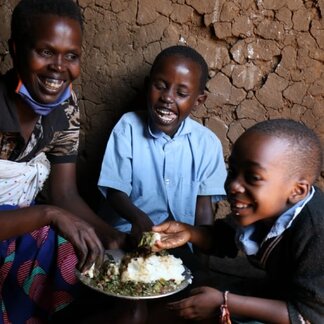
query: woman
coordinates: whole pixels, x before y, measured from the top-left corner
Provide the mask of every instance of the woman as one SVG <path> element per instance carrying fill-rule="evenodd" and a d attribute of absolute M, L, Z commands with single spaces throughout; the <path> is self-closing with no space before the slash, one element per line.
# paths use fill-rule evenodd
<path fill-rule="evenodd" d="M 77 155 L 79 131 L 79 112 L 75 96 L 70 84 L 79 76 L 82 38 L 82 21 L 79 7 L 71 0 L 21 0 L 14 10 L 11 25 L 10 53 L 13 61 L 13 69 L 0 79 L 0 221 L 1 256 L 0 271 L 1 302 L 0 317 L 4 323 L 19 323 L 31 321 L 46 321 L 50 314 L 62 308 L 72 300 L 74 286 L 77 282 L 74 272 L 77 261 L 79 270 L 84 271 L 94 262 L 102 262 L 104 248 L 115 248 L 123 242 L 124 236 L 110 227 L 94 214 L 77 193 L 75 167 Z M 36 205 L 35 198 L 48 178 L 50 204 Z"/>

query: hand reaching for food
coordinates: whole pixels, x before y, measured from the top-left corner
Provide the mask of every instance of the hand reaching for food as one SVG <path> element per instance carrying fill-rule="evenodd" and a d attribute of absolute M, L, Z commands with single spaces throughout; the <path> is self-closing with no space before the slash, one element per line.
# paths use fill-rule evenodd
<path fill-rule="evenodd" d="M 182 223 L 174 221 L 168 221 L 159 225 L 153 226 L 152 231 L 160 235 L 160 239 L 155 241 L 154 245 L 152 247 L 152 251 L 160 251 L 164 249 L 170 249 L 175 248 L 181 246 L 185 244 L 191 240 L 191 232 L 193 227 L 187 224 Z"/>

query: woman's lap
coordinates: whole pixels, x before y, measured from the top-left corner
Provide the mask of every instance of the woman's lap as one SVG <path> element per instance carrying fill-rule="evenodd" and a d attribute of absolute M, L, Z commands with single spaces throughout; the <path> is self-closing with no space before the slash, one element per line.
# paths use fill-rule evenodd
<path fill-rule="evenodd" d="M 0 271 L 1 301 L 0 316 L 4 323 L 10 321 L 14 323 L 26 322 L 32 319 L 41 319 L 46 320 L 50 314 L 63 308 L 73 300 L 73 291 L 75 286 L 78 282 L 74 272 L 75 267 L 77 260 L 72 246 L 64 239 L 56 234 L 54 230 L 47 226 L 40 229 L 13 239 L 1 241 L 0 246 L 1 260 Z"/>

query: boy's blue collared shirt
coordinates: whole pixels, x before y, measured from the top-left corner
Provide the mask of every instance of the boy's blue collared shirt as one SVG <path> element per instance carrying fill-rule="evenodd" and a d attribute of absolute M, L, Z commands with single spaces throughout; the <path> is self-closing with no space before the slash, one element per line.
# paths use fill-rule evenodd
<path fill-rule="evenodd" d="M 314 186 L 312 187 L 310 192 L 307 197 L 297 203 L 281 215 L 276 221 L 264 239 L 260 242 L 255 241 L 250 237 L 255 236 L 255 234 L 258 230 L 257 226 L 254 224 L 244 227 L 240 227 L 237 232 L 236 237 L 238 245 L 247 255 L 255 255 L 258 251 L 263 242 L 274 237 L 281 235 L 284 231 L 290 227 L 294 220 L 296 218 L 303 208 L 313 196 L 315 192 Z"/>
<path fill-rule="evenodd" d="M 195 217 L 195 210 L 197 195 L 225 196 L 224 183 L 226 176 L 226 170 L 220 141 L 210 130 L 189 118 L 185 119 L 173 138 L 162 132 L 153 131 L 148 125 L 146 111 L 126 113 L 115 127 L 109 139 L 106 150 L 98 183 L 99 188 L 105 196 L 108 188 L 113 188 L 125 192 L 136 206 L 148 214 L 155 224 L 161 223 L 172 214 L 176 220 L 193 224 Z M 112 220 L 112 222 L 120 231 L 130 231 L 130 224 L 121 218 Z"/>

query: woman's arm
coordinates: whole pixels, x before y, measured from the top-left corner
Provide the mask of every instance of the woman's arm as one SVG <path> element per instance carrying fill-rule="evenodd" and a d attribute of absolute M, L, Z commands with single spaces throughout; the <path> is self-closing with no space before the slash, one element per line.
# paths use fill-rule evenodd
<path fill-rule="evenodd" d="M 53 164 L 51 169 L 50 180 L 50 199 L 53 204 L 67 210 L 88 223 L 92 226 L 106 248 L 110 249 L 115 248 L 122 247 L 125 242 L 126 235 L 116 230 L 96 215 L 84 201 L 79 194 L 76 183 L 76 167 L 74 163 L 61 163 L 57 164 Z"/>
<path fill-rule="evenodd" d="M 4 211 L 0 211 L 0 240 L 5 240 L 14 237 L 22 235 L 26 233 L 31 232 L 44 226 L 50 225 L 57 215 L 64 211 L 56 207 L 45 205 L 41 205 L 35 206 L 21 208 L 13 210 Z"/>
<path fill-rule="evenodd" d="M 69 212 L 61 208 L 48 205 L 40 205 L 36 206 L 26 207 L 13 210 L 0 212 L 0 239 L 2 240 L 12 238 L 32 231 L 48 225 L 52 226 L 57 229 L 60 234 L 72 243 L 77 253 L 79 261 L 78 268 L 82 271 L 90 267 L 95 262 L 102 263 L 103 259 L 103 249 L 100 241 L 92 228 L 88 224 Z"/>

